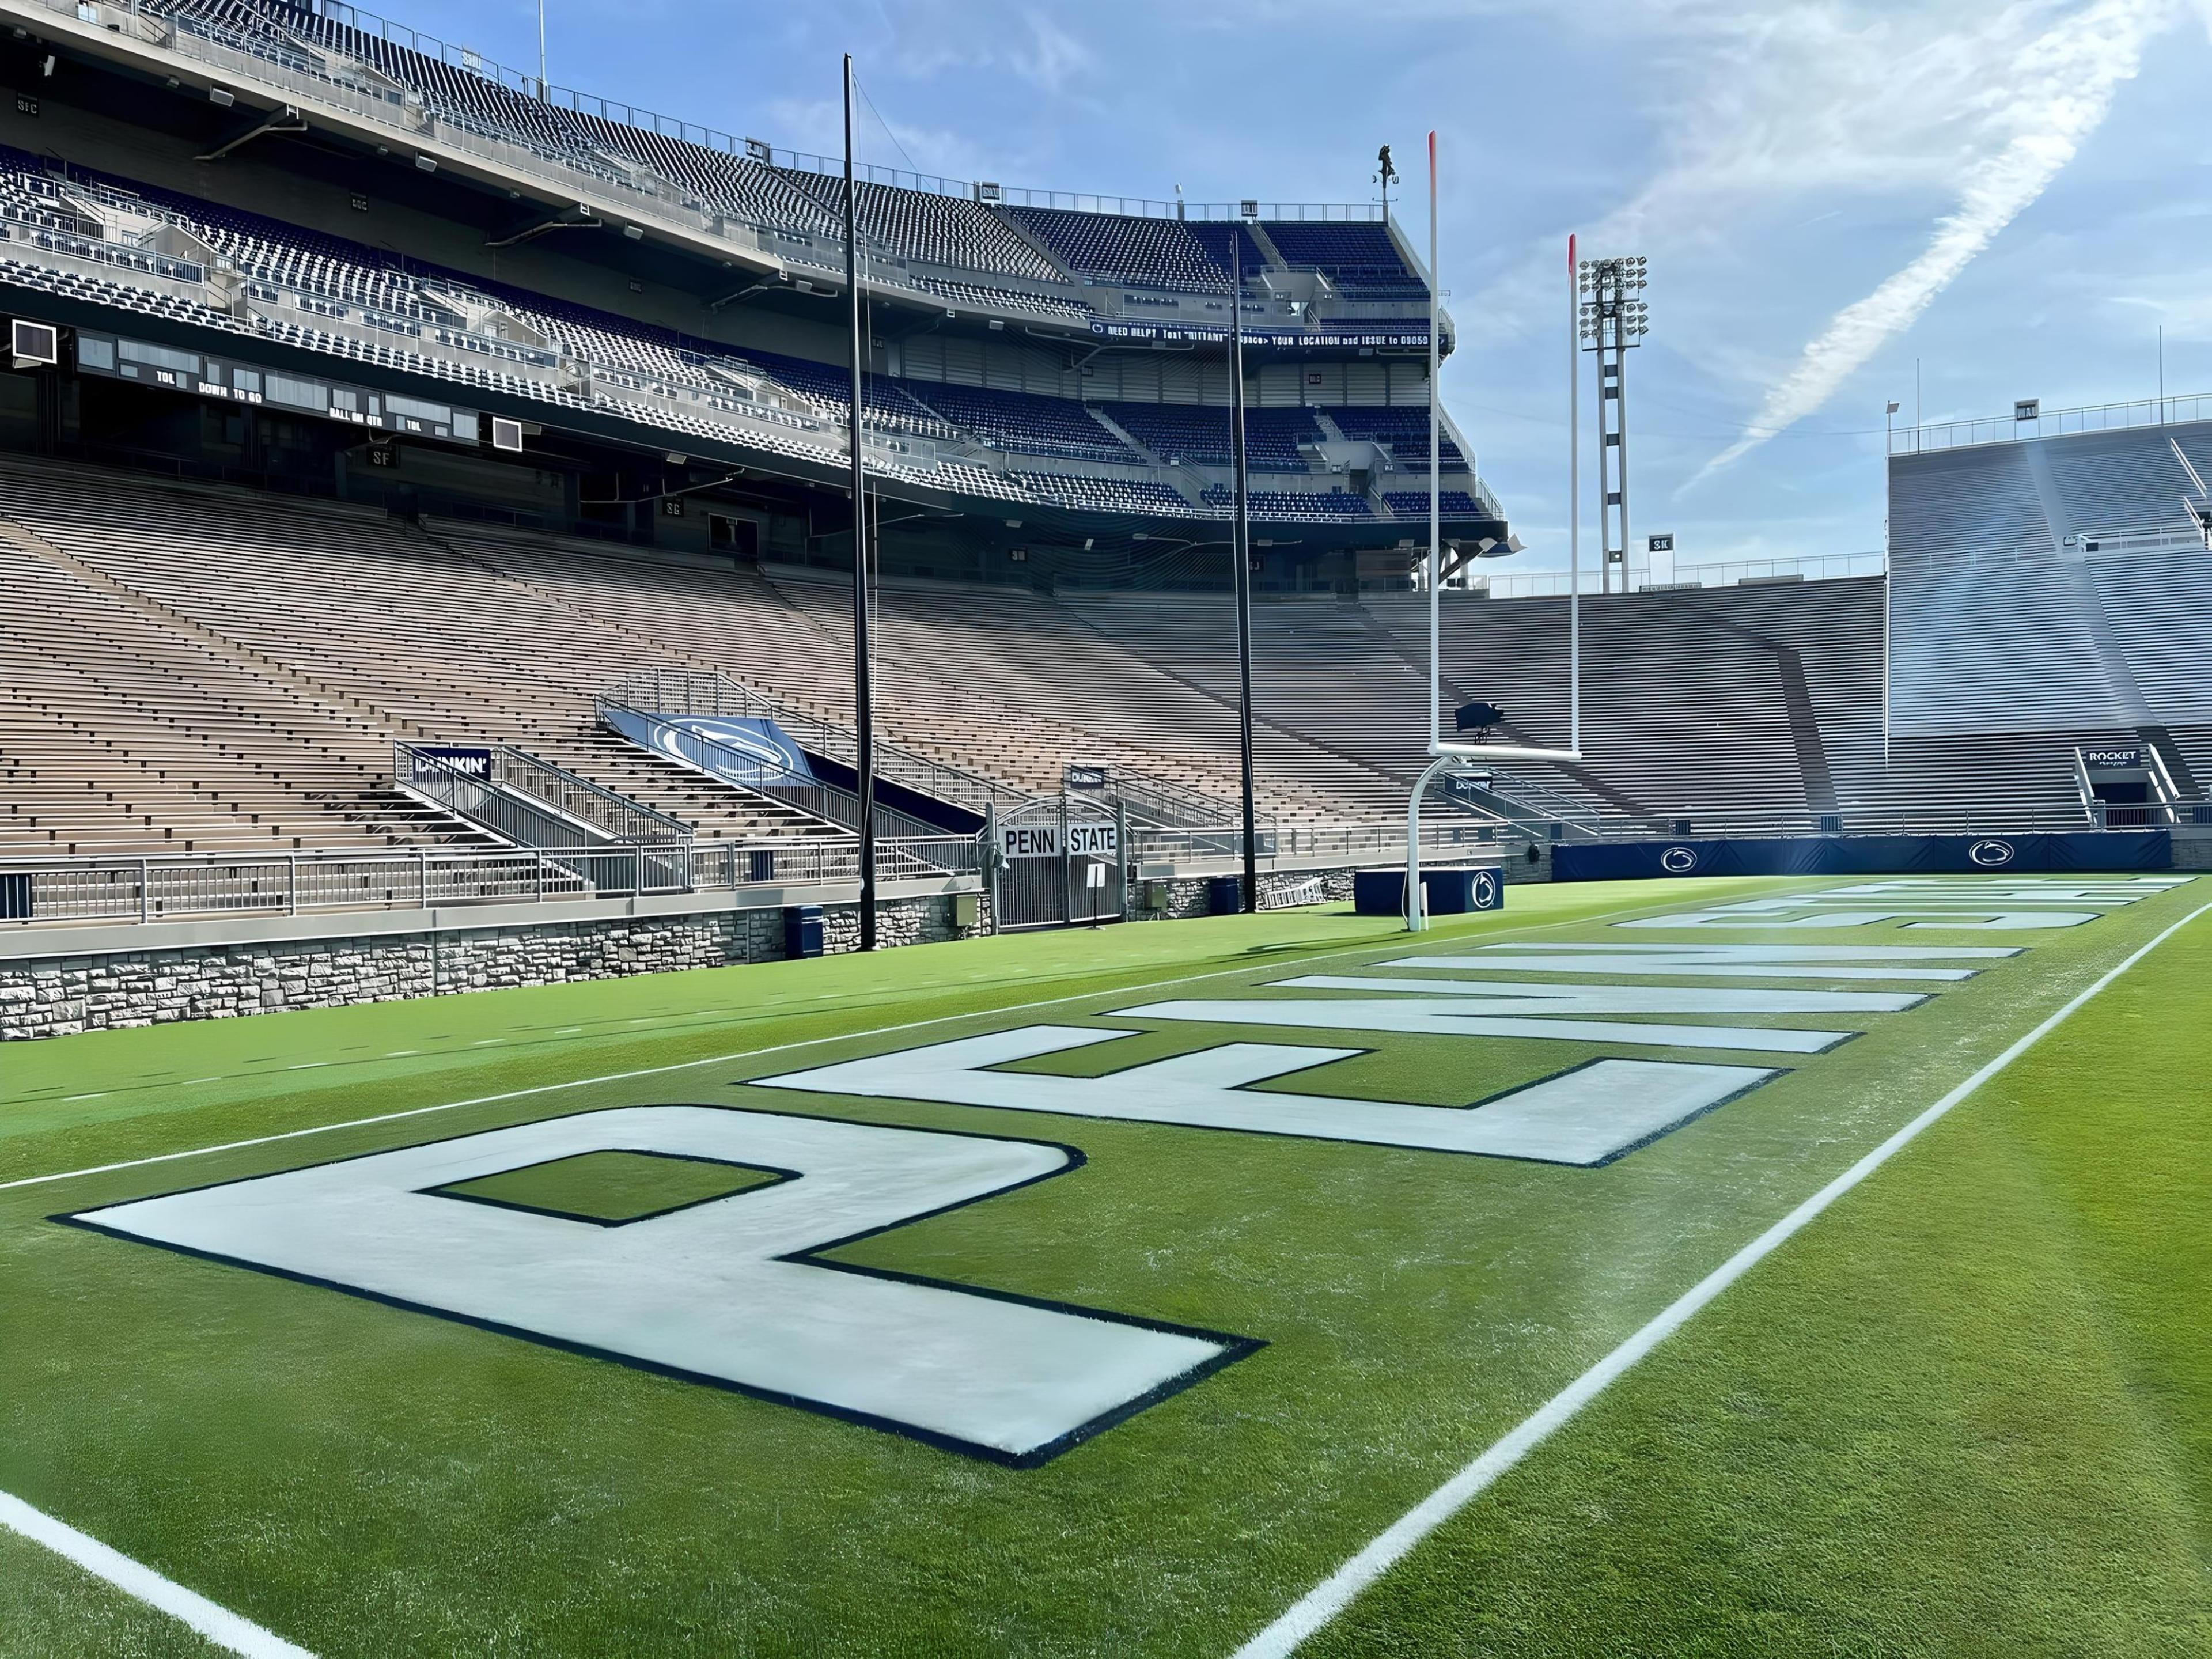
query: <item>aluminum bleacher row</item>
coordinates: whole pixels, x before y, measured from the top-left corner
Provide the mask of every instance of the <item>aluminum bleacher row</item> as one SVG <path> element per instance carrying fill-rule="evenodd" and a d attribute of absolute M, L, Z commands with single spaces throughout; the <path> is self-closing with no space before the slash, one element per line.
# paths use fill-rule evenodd
<path fill-rule="evenodd" d="M 2201 474 L 2212 468 L 2212 422 L 2191 422 L 2000 441 L 1894 457 L 1892 462 L 1893 729 L 1917 738 L 1988 732 L 2187 726 L 2212 718 L 2212 561 L 2190 511 L 2198 490 L 2176 450 Z"/>
<path fill-rule="evenodd" d="M 836 829 L 786 802 L 726 787 L 651 757 L 595 727 L 593 696 L 642 669 L 712 671 L 750 687 L 787 714 L 850 728 L 850 592 L 817 571 L 729 564 L 463 524 L 407 522 L 362 509 L 12 459 L 0 463 L 0 568 L 22 615 L 5 637 L 0 750 L 10 806 L 0 817 L 0 854 L 414 844 L 468 835 L 393 788 L 390 742 L 504 742 L 694 825 L 701 837 L 750 841 L 830 836 Z M 1600 812 L 1700 819 L 1885 807 L 2075 806 L 2070 745 L 2130 738 L 2126 726 L 1881 743 L 1883 583 L 1875 579 L 1592 599 L 1583 608 L 1585 765 L 1501 767 L 1501 778 Z M 888 740 L 1022 793 L 1053 793 L 1071 761 L 1121 768 L 1224 802 L 1237 792 L 1232 610 L 1225 594 L 1071 594 L 890 579 L 878 600 L 878 726 Z M 1278 822 L 1391 822 L 1425 757 L 1426 609 L 1417 595 L 1263 600 L 1255 607 L 1258 760 L 1262 809 Z M 1567 622 L 1564 600 L 1492 601 L 1453 593 L 1443 611 L 1449 697 L 1500 702 L 1516 737 L 1563 744 Z M 2176 752 L 2212 774 L 2212 721 L 2175 729 Z"/>
<path fill-rule="evenodd" d="M 0 275 L 22 286 L 283 343 L 556 406 L 612 411 L 667 430 L 704 434 L 795 459 L 841 461 L 849 384 L 847 368 L 768 350 L 736 349 L 483 279 L 464 276 L 238 210 L 79 168 L 58 179 L 40 158 L 0 148 Z M 865 415 L 871 434 L 928 440 L 928 453 L 890 454 L 881 463 L 917 483 L 1007 501 L 1029 499 L 1078 510 L 1212 519 L 1223 512 L 1219 494 L 1178 489 L 1162 465 L 1228 465 L 1229 411 L 1218 406 L 1107 403 L 872 374 L 865 379 Z M 1303 448 L 1326 435 L 1315 412 L 1300 407 L 1248 410 L 1249 463 L 1255 471 L 1310 475 L 1324 496 L 1340 485 Z M 1417 470 L 1428 441 L 1426 410 L 1383 407 L 1334 409 L 1340 428 L 1392 436 L 1402 467 Z M 1280 484 L 1255 496 L 1255 512 L 1293 520 L 1389 515 L 1386 503 L 1355 509 Z M 208 283 L 211 264 L 228 265 L 246 282 L 245 305 L 220 307 Z M 165 228 L 207 250 L 198 264 L 135 246 Z M 1137 476 L 1070 475 L 1019 458 L 1103 463 Z M 1453 501 L 1468 514 L 1498 512 L 1470 472 Z M 1464 469 L 1463 453 L 1446 439 L 1446 466 Z"/>

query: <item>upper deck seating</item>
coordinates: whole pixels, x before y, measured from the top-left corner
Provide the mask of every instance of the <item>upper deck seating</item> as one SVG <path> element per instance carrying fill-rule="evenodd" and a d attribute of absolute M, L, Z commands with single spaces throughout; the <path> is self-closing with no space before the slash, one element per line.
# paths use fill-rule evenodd
<path fill-rule="evenodd" d="M 1318 268 L 1352 298 L 1419 301 L 1428 297 L 1425 284 L 1407 268 L 1387 228 L 1378 222 L 1265 222 L 1263 230 L 1290 266 Z"/>

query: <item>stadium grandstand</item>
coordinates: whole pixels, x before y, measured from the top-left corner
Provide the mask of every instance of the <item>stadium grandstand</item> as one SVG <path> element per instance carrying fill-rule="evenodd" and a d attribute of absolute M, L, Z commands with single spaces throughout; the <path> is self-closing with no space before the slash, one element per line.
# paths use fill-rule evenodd
<path fill-rule="evenodd" d="M 1601 444 L 1579 519 L 1498 499 L 1437 383 L 1466 327 L 1440 304 L 1437 248 L 1376 204 L 1149 201 L 857 167 L 562 88 L 333 0 L 0 0 L 0 1656 L 793 1654 L 816 1657 L 2181 1652 L 2212 1626 L 2207 1185 L 2212 1171 L 2212 397 L 1915 425 L 1888 436 L 1883 548 L 1644 570 L 1627 533 L 1624 351 L 1642 327 L 1643 258 L 1570 265 Z M 1327 125 L 1270 72 L 1235 143 Z M 681 6 L 605 24 L 658 47 L 738 22 Z M 1331 19 L 1301 50 L 1350 99 Z M 792 49 L 756 19 L 731 53 Z"/>
<path fill-rule="evenodd" d="M 18 0 L 0 58 L 25 95 L 0 117 L 0 286 L 14 312 L 15 372 L 0 378 L 0 554 L 31 607 L 10 635 L 0 857 L 53 860 L 12 902 L 46 918 L 168 908 L 132 859 L 440 857 L 464 894 L 503 892 L 516 853 L 562 852 L 555 884 L 599 891 L 624 848 L 641 888 L 848 878 L 859 837 L 841 183 L 830 162 L 549 86 L 344 6 L 216 0 L 79 7 Z M 876 830 L 902 877 L 978 881 L 987 819 L 1046 810 L 1079 775 L 1163 868 L 1219 854 L 1241 791 L 1232 582 L 1232 307 L 1245 349 L 1256 809 L 1276 847 L 1379 857 L 1428 758 L 1426 519 L 1441 508 L 1443 696 L 1500 704 L 1513 744 L 1565 749 L 1570 605 L 1482 574 L 1517 543 L 1448 413 L 1430 454 L 1430 291 L 1407 236 L 1376 210 L 1087 198 L 863 169 L 854 203 L 867 342 L 860 424 L 873 511 Z M 2166 406 L 2024 426 L 1915 430 L 1891 458 L 1892 574 L 1683 582 L 1581 601 L 1583 760 L 1510 759 L 1453 781 L 1440 832 L 1544 868 L 1559 845 L 1644 837 L 2195 823 L 2211 765 L 2202 531 L 2176 507 L 2212 460 L 2212 427 Z M 69 860 L 107 860 L 103 901 L 72 900 Z"/>

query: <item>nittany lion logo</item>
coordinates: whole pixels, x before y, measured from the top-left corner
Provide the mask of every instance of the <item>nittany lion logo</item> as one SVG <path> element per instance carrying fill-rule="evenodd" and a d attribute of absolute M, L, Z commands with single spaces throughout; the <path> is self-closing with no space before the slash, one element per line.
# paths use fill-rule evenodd
<path fill-rule="evenodd" d="M 1492 872 L 1485 871 L 1476 873 L 1473 887 L 1473 900 L 1474 908 L 1479 910 L 1494 908 L 1498 899 L 1498 878 Z"/>
<path fill-rule="evenodd" d="M 1660 861 L 1663 869 L 1672 873 L 1686 874 L 1696 869 L 1698 860 L 1697 852 L 1689 847 L 1675 846 L 1668 848 L 1662 854 Z"/>
<path fill-rule="evenodd" d="M 1971 861 L 1978 866 L 1995 868 L 2008 865 L 2015 856 L 2015 848 L 2009 842 L 1991 839 L 1977 842 L 1969 849 L 1968 855 Z"/>

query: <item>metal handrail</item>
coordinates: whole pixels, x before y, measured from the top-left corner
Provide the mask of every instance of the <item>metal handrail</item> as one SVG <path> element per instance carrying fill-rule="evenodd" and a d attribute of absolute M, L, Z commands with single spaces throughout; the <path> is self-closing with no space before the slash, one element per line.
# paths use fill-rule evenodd
<path fill-rule="evenodd" d="M 539 799 L 562 814 L 600 830 L 611 840 L 636 844 L 690 843 L 696 836 L 696 828 L 670 815 L 586 779 L 553 763 L 515 748 L 502 745 L 495 751 L 497 781 L 502 786 Z"/>
<path fill-rule="evenodd" d="M 1893 456 L 1938 453 L 1951 449 L 2081 433 L 2160 426 L 2212 420 L 2212 394 L 2187 394 L 2045 411 L 2025 420 L 2004 416 L 1978 417 L 1893 428 L 1888 434 L 1888 451 Z"/>
<path fill-rule="evenodd" d="M 1281 824 L 1261 833 L 1255 854 L 1261 861 L 1340 858 L 1403 864 L 1407 837 L 1406 825 L 1401 822 L 1365 824 Z M 1169 828 L 1131 826 L 1132 854 L 1139 860 L 1233 859 L 1243 854 L 1242 825 L 1224 824 Z M 1531 842 L 1532 837 L 1510 825 L 1484 822 L 1448 823 L 1423 826 L 1421 836 L 1425 855 L 1492 856 Z"/>
<path fill-rule="evenodd" d="M 713 149 L 797 170 L 842 173 L 843 161 L 763 143 L 539 80 L 537 76 L 501 65 L 470 48 L 454 46 L 339 0 L 310 0 L 309 9 L 337 22 L 549 104 Z M 1116 205 L 1090 210 L 1165 217 L 1232 218 L 1243 216 L 1241 203 L 1194 204 L 996 187 L 1006 200 L 1049 197 Z M 989 199 L 975 182 L 856 162 L 855 177 L 868 182 L 974 200 Z M 1315 218 L 1380 221 L 1382 210 L 1372 204 L 1263 204 L 1262 218 Z M 325 54 L 331 49 L 317 41 L 311 50 Z"/>
<path fill-rule="evenodd" d="M 1732 561 L 1672 567 L 1668 581 L 1656 586 L 1715 588 L 1798 577 L 1808 581 L 1846 580 L 1884 574 L 1888 557 L 1880 550 L 1762 560 Z M 1565 571 L 1485 574 L 1477 569 L 1470 577 L 1469 590 L 1493 599 L 1565 596 L 1570 592 L 1570 576 Z M 1586 574 L 1582 582 L 1585 597 L 1589 597 L 1590 580 Z"/>
<path fill-rule="evenodd" d="M 707 735 L 663 721 L 671 738 L 672 750 L 652 751 L 690 767 L 728 787 L 775 801 L 856 834 L 860 822 L 860 803 L 857 792 L 777 765 L 759 754 L 748 752 Z M 878 838 L 926 841 L 943 835 L 940 827 L 877 800 L 871 818 Z M 624 707 L 604 697 L 596 704 L 603 724 L 621 736 L 619 726 L 607 717 L 607 711 Z M 742 781 L 743 774 L 772 773 L 771 781 L 754 784 Z M 659 719 L 639 709 L 624 709 L 646 720 Z"/>
<path fill-rule="evenodd" d="M 1097 792 L 1105 799 L 1122 802 L 1134 819 L 1149 820 L 1157 827 L 1216 824 L 1237 819 L 1239 811 L 1234 803 L 1161 776 L 1116 765 L 1098 767 L 1106 778 Z M 1262 823 L 1273 828 L 1272 814 Z"/>
<path fill-rule="evenodd" d="M 267 854 L 217 854 L 137 857 L 0 858 L 0 878 L 27 880 L 31 914 L 13 925 L 145 922 L 213 915 L 290 915 L 330 912 L 398 910 L 739 890 L 750 886 L 805 887 L 858 879 L 858 842 L 842 836 L 799 842 L 705 843 L 677 858 L 651 847 L 606 848 L 584 853 L 520 848 L 421 848 Z M 973 877 L 982 868 L 980 842 L 974 836 L 889 839 L 878 844 L 879 869 L 887 879 Z"/>
<path fill-rule="evenodd" d="M 1598 814 L 1594 825 L 1604 838 L 1684 840 L 1753 836 L 1784 837 L 1880 834 L 1915 835 L 2025 833 L 2043 830 L 2075 830 L 2104 826 L 2105 813 L 2083 804 L 1997 802 L 1966 806 L 1936 805 L 1858 806 L 1824 813 L 1810 810 L 1735 809 L 1640 814 Z M 2155 809 L 2114 806 L 2115 812 Z"/>
<path fill-rule="evenodd" d="M 518 848 L 544 854 L 555 867 L 580 881 L 588 891 L 625 884 L 638 890 L 683 890 L 687 884 L 693 836 L 689 826 L 519 751 L 493 747 L 483 777 L 419 745 L 394 741 L 394 785 Z"/>

